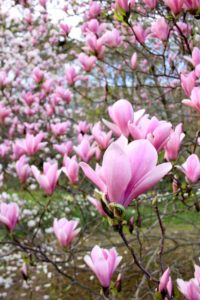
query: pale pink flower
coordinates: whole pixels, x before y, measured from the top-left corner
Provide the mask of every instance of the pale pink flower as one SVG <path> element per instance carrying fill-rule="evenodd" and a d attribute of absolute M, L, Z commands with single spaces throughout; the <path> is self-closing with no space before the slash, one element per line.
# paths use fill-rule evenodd
<path fill-rule="evenodd" d="M 60 219 L 54 219 L 53 228 L 54 233 L 58 240 L 60 245 L 63 247 L 67 247 L 71 245 L 72 241 L 73 241 L 80 231 L 81 229 L 77 227 L 79 223 L 79 221 L 71 220 L 67 220 L 66 218 L 62 218 Z"/>
<path fill-rule="evenodd" d="M 194 183 L 196 183 L 200 178 L 200 161 L 197 155 L 195 154 L 191 154 L 187 159 L 185 163 L 180 167 L 178 167 L 185 175 L 189 182 Z"/>
<path fill-rule="evenodd" d="M 134 141 L 128 144 L 128 142 L 126 138 L 122 136 L 121 138 L 111 144 L 104 153 L 102 165 L 97 167 L 95 172 L 88 164 L 81 162 L 80 165 L 85 174 L 106 196 L 108 201 L 118 203 L 126 207 L 141 194 L 152 188 L 157 183 L 170 171 L 172 167 L 171 163 L 166 163 L 157 165 L 158 155 L 156 150 L 152 144 L 147 140 L 142 140 Z"/>
<path fill-rule="evenodd" d="M 64 168 L 63 166 L 62 170 L 65 174 L 69 180 L 71 184 L 76 184 L 78 182 L 79 178 L 79 165 L 77 161 L 76 156 L 74 156 L 71 158 L 70 158 L 65 154 L 63 162 Z"/>
<path fill-rule="evenodd" d="M 118 255 L 117 251 L 113 248 L 109 249 L 109 250 L 101 248 L 97 245 L 92 249 L 90 257 L 89 255 L 85 255 L 84 260 L 85 262 L 93 272 L 94 272 L 98 279 L 102 287 L 107 288 L 110 286 L 110 281 L 111 283 L 112 276 L 122 259 L 122 257 Z"/>
<path fill-rule="evenodd" d="M 16 171 L 20 181 L 22 183 L 26 182 L 27 178 L 31 175 L 31 169 L 28 163 L 28 161 L 25 155 L 24 155 L 19 158 L 19 159 L 16 163 Z"/>
<path fill-rule="evenodd" d="M 61 170 L 58 170 L 58 166 L 57 162 L 53 163 L 45 162 L 43 165 L 43 173 L 40 172 L 36 166 L 31 166 L 32 172 L 35 178 L 39 184 L 42 189 L 49 195 L 52 195 L 56 187 L 60 174 Z"/>
<path fill-rule="evenodd" d="M 15 229 L 17 222 L 19 219 L 19 208 L 17 204 L 15 203 L 11 203 L 7 204 L 5 203 L 1 203 L 0 206 L 0 223 L 4 224 L 8 229 L 9 230 L 11 231 Z"/>

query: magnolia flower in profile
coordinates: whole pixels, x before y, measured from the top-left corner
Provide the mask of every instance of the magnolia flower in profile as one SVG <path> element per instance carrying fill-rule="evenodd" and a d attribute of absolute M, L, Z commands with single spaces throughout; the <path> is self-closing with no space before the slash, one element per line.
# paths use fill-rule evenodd
<path fill-rule="evenodd" d="M 83 138 L 81 142 L 78 146 L 74 146 L 74 150 L 76 153 L 83 161 L 88 162 L 92 157 L 95 154 L 96 150 L 96 146 L 95 148 L 92 144 L 91 146 L 90 143 L 88 139 L 88 138 L 84 137 L 86 138 Z"/>
<path fill-rule="evenodd" d="M 122 40 L 122 38 L 119 31 L 116 29 L 111 30 L 113 31 L 106 31 L 102 37 L 101 38 L 102 41 L 105 46 L 106 44 L 106 46 L 114 48 L 117 47 L 121 44 Z"/>
<path fill-rule="evenodd" d="M 87 198 L 90 203 L 94 206 L 101 216 L 106 216 L 106 213 L 105 213 L 101 203 L 102 202 L 90 196 L 87 197 L 89 198 Z"/>
<path fill-rule="evenodd" d="M 198 0 L 185 0 L 184 3 L 188 10 L 195 10 L 200 8 L 200 1 Z"/>
<path fill-rule="evenodd" d="M 177 279 L 177 281 L 178 287 L 180 291 L 184 296 L 187 300 L 199 300 L 200 298 L 200 267 L 196 265 L 195 264 L 195 269 L 194 278 L 189 280 L 190 281 L 185 281 L 181 279 Z"/>
<path fill-rule="evenodd" d="M 86 72 L 90 72 L 94 67 L 96 62 L 96 57 L 92 56 L 88 56 L 84 53 L 80 53 L 78 57 L 79 61 L 81 64 L 83 68 Z"/>
<path fill-rule="evenodd" d="M 53 146 L 54 150 L 55 150 L 61 154 L 63 155 L 67 154 L 66 155 L 72 154 L 71 153 L 73 150 L 73 145 L 72 141 L 69 141 L 65 142 L 61 144 L 54 144 Z"/>
<path fill-rule="evenodd" d="M 131 58 L 131 67 L 134 71 L 137 67 L 137 53 L 133 53 L 132 57 Z"/>
<path fill-rule="evenodd" d="M 182 129 L 182 125 L 181 123 L 176 126 L 175 130 L 171 130 L 173 131 L 171 132 L 168 140 L 166 145 L 165 146 L 165 159 L 168 161 L 175 160 L 178 158 L 178 154 L 180 149 L 181 144 L 185 136 Z"/>
<path fill-rule="evenodd" d="M 185 59 L 193 64 L 194 68 L 195 67 L 200 64 L 200 48 L 196 47 L 194 47 L 192 51 L 192 57 L 190 57 L 186 56 Z"/>
<path fill-rule="evenodd" d="M 42 142 L 43 138 L 44 138 L 44 134 L 42 133 L 43 132 L 39 133 L 35 136 L 31 134 L 28 133 L 25 138 L 26 139 L 20 139 L 16 140 L 15 144 L 13 144 L 13 151 L 17 158 L 23 154 L 26 154 L 30 156 L 35 154 L 40 150 L 46 145 L 46 142 Z"/>
<path fill-rule="evenodd" d="M 116 3 L 118 7 L 126 11 L 127 12 L 131 9 L 132 9 L 135 4 L 135 0 L 116 0 Z"/>
<path fill-rule="evenodd" d="M 89 11 L 87 17 L 90 19 L 95 18 L 101 14 L 101 7 L 100 3 L 99 3 L 95 1 L 91 1 L 90 4 Z"/>
<path fill-rule="evenodd" d="M 111 138 L 112 136 L 112 131 L 110 131 L 107 133 L 103 131 L 102 131 L 101 127 L 101 123 L 99 122 L 95 124 L 92 129 L 92 134 L 96 142 L 101 149 L 106 149 L 108 147 L 112 140 Z"/>
<path fill-rule="evenodd" d="M 116 125 L 118 126 L 109 126 L 109 122 L 105 121 L 104 122 L 107 126 L 115 132 L 119 134 L 117 135 L 123 134 L 126 136 L 130 135 L 129 134 L 128 123 L 129 121 L 133 121 L 134 117 L 134 113 L 133 108 L 130 102 L 124 99 L 121 99 L 116 102 L 111 106 L 108 108 L 108 112 L 110 117 L 114 123 L 113 125 L 117 124 Z"/>
<path fill-rule="evenodd" d="M 60 25 L 61 33 L 64 35 L 68 36 L 71 30 L 71 26 L 70 26 L 67 24 L 61 23 Z"/>
<path fill-rule="evenodd" d="M 24 262 L 20 270 L 23 278 L 26 282 L 28 279 L 28 275 L 27 264 Z"/>
<path fill-rule="evenodd" d="M 192 90 L 190 99 L 186 99 L 182 100 L 182 103 L 187 106 L 191 107 L 195 109 L 199 112 L 200 112 L 200 87 L 194 87 Z"/>
<path fill-rule="evenodd" d="M 158 289 L 159 292 L 166 296 L 164 299 L 171 299 L 172 295 L 173 286 L 172 285 L 172 280 L 170 274 L 170 270 L 168 267 L 163 274 L 160 279 L 160 281 Z"/>
<path fill-rule="evenodd" d="M 43 165 L 43 173 L 40 172 L 36 166 L 31 166 L 32 172 L 35 178 L 39 184 L 42 189 L 49 195 L 52 195 L 56 187 L 61 171 L 62 170 L 58 170 L 58 166 L 57 162 L 52 163 L 48 162 L 45 162 Z"/>
<path fill-rule="evenodd" d="M 27 178 L 29 177 L 31 173 L 31 169 L 28 163 L 28 161 L 25 155 L 24 155 L 22 156 L 21 156 L 19 160 L 16 163 L 16 171 L 20 181 L 22 183 L 26 182 Z"/>
<path fill-rule="evenodd" d="M 40 83 L 44 80 L 44 72 L 38 68 L 35 68 L 32 73 L 32 77 L 35 82 L 35 83 L 39 84 Z"/>
<path fill-rule="evenodd" d="M 57 104 L 61 101 L 59 100 L 63 100 L 65 103 L 69 104 L 71 102 L 72 98 L 72 94 L 68 89 L 64 89 L 64 88 L 59 86 L 59 87 L 56 88 L 56 91 L 54 95 L 54 100 Z"/>
<path fill-rule="evenodd" d="M 189 156 L 184 164 L 183 163 L 181 167 L 178 167 L 185 175 L 188 181 L 192 183 L 196 183 L 200 178 L 200 161 L 197 155 L 195 154 L 193 154 Z"/>
<path fill-rule="evenodd" d="M 128 137 L 129 135 L 129 123 L 135 122 L 133 123 L 137 124 L 144 114 L 145 110 L 140 110 L 136 112 L 135 113 L 131 104 L 128 100 L 124 99 L 120 99 L 111 106 L 108 108 L 108 112 L 111 119 L 112 119 L 113 123 L 103 119 L 104 124 L 110 129 L 111 129 L 116 136 L 119 136 L 123 134 L 124 136 Z"/>
<path fill-rule="evenodd" d="M 120 204 L 126 207 L 141 194 L 152 188 L 156 184 L 170 171 L 172 167 L 171 163 L 164 163 L 157 166 L 158 155 L 154 146 L 147 140 L 140 140 L 134 141 L 128 144 L 128 140 L 123 136 L 122 136 L 108 147 L 104 154 L 103 159 L 102 166 L 97 166 L 95 171 L 87 164 L 81 161 L 80 165 L 86 177 L 87 177 L 105 194 L 108 202 L 112 203 L 112 202 Z"/>
<path fill-rule="evenodd" d="M 78 234 L 79 233 L 81 229 L 77 227 L 79 223 L 79 221 L 73 220 L 67 220 L 66 218 L 62 218 L 60 219 L 54 219 L 53 228 L 54 233 L 58 240 L 60 245 L 63 247 L 65 247 L 70 246 L 72 242 Z"/>
<path fill-rule="evenodd" d="M 79 165 L 77 161 L 76 156 L 74 156 L 71 158 L 70 158 L 65 154 L 63 162 L 64 166 L 62 169 L 62 170 L 65 174 L 69 180 L 71 184 L 76 184 L 78 182 L 79 176 Z"/>
<path fill-rule="evenodd" d="M 97 245 L 92 249 L 90 257 L 88 254 L 84 258 L 85 263 L 89 266 L 89 267 L 95 274 L 99 281 L 102 287 L 107 288 L 110 286 L 110 281 L 111 283 L 112 276 L 122 259 L 122 256 L 119 256 L 117 252 L 114 248 L 109 249 L 109 250 L 101 248 Z"/>
<path fill-rule="evenodd" d="M 69 126 L 72 124 L 68 121 L 64 122 L 62 122 L 54 124 L 51 124 L 50 127 L 53 134 L 57 136 L 61 135 L 65 135 L 69 129 Z"/>
<path fill-rule="evenodd" d="M 1 203 L 0 206 L 0 223 L 4 224 L 7 228 L 7 229 L 11 231 L 15 229 L 17 222 L 19 219 L 19 208 L 17 204 L 15 203 L 8 203 L 10 204 L 5 203 Z"/>
<path fill-rule="evenodd" d="M 188 97 L 191 95 L 192 91 L 195 86 L 196 77 L 195 72 L 196 71 L 192 71 L 192 72 L 186 74 L 182 74 L 180 75 L 181 81 L 181 85 L 185 93 Z"/>
<path fill-rule="evenodd" d="M 161 40 L 162 41 L 166 41 L 168 39 L 170 30 L 169 26 L 165 20 L 165 18 L 163 17 L 161 17 L 154 22 L 151 27 L 151 36 L 155 37 Z"/>
<path fill-rule="evenodd" d="M 183 8 L 184 0 L 164 0 L 165 3 L 171 10 L 175 15 L 179 13 L 180 13 Z"/>
<path fill-rule="evenodd" d="M 11 112 L 10 108 L 6 107 L 3 102 L 0 102 L 0 124 L 5 122 L 5 120 L 11 113 Z"/>
<path fill-rule="evenodd" d="M 172 124 L 168 122 L 159 120 L 155 117 L 152 117 L 150 120 L 148 115 L 144 115 L 136 124 L 133 122 L 129 122 L 128 125 L 129 130 L 131 135 L 134 140 L 143 139 L 148 139 L 153 145 L 156 149 L 158 151 L 162 150 L 166 144 L 169 138 L 171 131 Z"/>
<path fill-rule="evenodd" d="M 149 29 L 145 29 L 139 22 L 138 24 L 134 25 L 133 28 L 136 39 L 139 43 L 144 44 L 145 41 L 148 35 L 149 31 Z"/>

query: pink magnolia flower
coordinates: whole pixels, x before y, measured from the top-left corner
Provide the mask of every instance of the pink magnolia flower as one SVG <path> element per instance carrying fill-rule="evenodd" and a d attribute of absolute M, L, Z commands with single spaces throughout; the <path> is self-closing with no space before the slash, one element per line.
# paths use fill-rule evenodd
<path fill-rule="evenodd" d="M 29 106 L 30 106 L 34 103 L 36 99 L 35 100 L 35 95 L 34 95 L 30 92 L 26 92 L 28 93 L 24 93 L 22 96 L 24 102 Z"/>
<path fill-rule="evenodd" d="M 168 294 L 170 300 L 172 296 L 172 288 L 173 290 L 172 284 L 172 280 L 170 274 L 170 269 L 168 268 L 167 267 L 166 271 L 165 271 L 160 279 L 159 288 L 158 286 L 158 291 L 161 293 L 166 294 L 167 297 Z M 166 298 L 168 297 L 165 298 L 163 298 L 167 300 L 168 298 Z"/>
<path fill-rule="evenodd" d="M 88 31 L 93 33 L 97 35 L 98 37 L 106 28 L 105 22 L 100 24 L 97 19 L 93 19 L 88 22 L 89 23 L 84 24 L 84 29 L 82 26 L 82 30 L 85 32 L 89 32 Z"/>
<path fill-rule="evenodd" d="M 96 171 L 95 171 L 87 164 L 81 161 L 80 165 L 86 177 L 88 177 L 106 196 L 108 201 L 118 203 L 126 207 L 141 194 L 152 188 L 157 183 L 170 171 L 172 167 L 171 163 L 166 163 L 157 165 L 158 155 L 156 150 L 152 144 L 147 140 L 142 140 L 134 141 L 128 144 L 128 142 L 126 138 L 122 136 L 108 147 L 104 154 L 103 159 L 102 166 L 97 166 Z"/>
<path fill-rule="evenodd" d="M 88 196 L 88 198 L 87 198 L 91 204 L 95 207 L 101 216 L 107 216 L 103 209 L 101 202 L 101 201 L 98 200 L 92 197 Z"/>
<path fill-rule="evenodd" d="M 157 5 L 157 0 L 143 0 L 146 5 L 151 9 L 154 9 Z"/>
<path fill-rule="evenodd" d="M 194 67 L 195 67 L 200 64 L 200 49 L 198 47 L 194 47 L 192 53 L 192 57 L 186 57 L 186 59 L 192 63 Z"/>
<path fill-rule="evenodd" d="M 58 87 L 57 86 L 56 91 L 54 95 L 54 98 L 56 101 L 58 105 L 59 100 L 62 100 L 68 104 L 71 102 L 72 98 L 72 93 L 67 89 L 62 88 L 64 87 Z"/>
<path fill-rule="evenodd" d="M 28 278 L 28 273 L 27 264 L 24 262 L 20 270 L 23 278 L 25 280 L 29 279 Z"/>
<path fill-rule="evenodd" d="M 54 144 L 53 147 L 56 151 L 63 155 L 66 155 L 64 154 L 68 155 L 72 153 L 73 149 L 73 145 L 72 141 L 69 141 L 65 142 L 61 144 Z"/>
<path fill-rule="evenodd" d="M 100 3 L 99 3 L 95 1 L 91 1 L 90 4 L 88 15 L 88 18 L 94 18 L 98 17 L 101 13 L 101 7 Z"/>
<path fill-rule="evenodd" d="M 39 0 L 40 5 L 44 7 L 45 8 L 48 0 Z"/>
<path fill-rule="evenodd" d="M 78 75 L 77 74 L 76 69 L 73 67 L 68 67 L 68 69 L 66 71 L 66 79 L 69 86 L 73 86 L 74 84 L 77 80 Z"/>
<path fill-rule="evenodd" d="M 139 41 L 139 43 L 143 44 L 145 42 L 146 38 L 148 35 L 149 31 L 148 29 L 144 29 L 142 25 L 141 24 L 137 24 L 133 26 L 133 28 L 137 41 Z"/>
<path fill-rule="evenodd" d="M 200 87 L 195 87 L 192 89 L 191 96 L 191 101 L 190 99 L 186 99 L 182 100 L 182 103 L 187 106 L 191 107 L 195 109 L 199 112 L 200 112 Z"/>
<path fill-rule="evenodd" d="M 61 135 L 65 135 L 67 132 L 71 123 L 69 121 L 65 121 L 67 122 L 64 122 L 53 124 L 50 125 L 52 133 L 57 136 Z"/>
<path fill-rule="evenodd" d="M 5 122 L 5 120 L 11 113 L 11 112 L 10 108 L 6 107 L 1 101 L 0 104 L 0 124 Z"/>
<path fill-rule="evenodd" d="M 63 247 L 65 247 L 70 246 L 72 242 L 78 234 L 79 233 L 81 229 L 77 227 L 79 223 L 79 221 L 71 220 L 67 220 L 66 218 L 62 218 L 60 219 L 54 219 L 53 228 L 54 233 L 58 240 L 60 245 Z"/>
<path fill-rule="evenodd" d="M 71 158 L 70 158 L 65 154 L 63 162 L 64 166 L 62 169 L 62 170 L 65 174 L 69 180 L 71 184 L 76 184 L 78 182 L 79 178 L 79 165 L 77 161 L 76 156 L 74 156 Z"/>
<path fill-rule="evenodd" d="M 181 279 L 177 279 L 177 281 L 178 287 L 181 292 L 187 300 L 200 300 L 200 267 L 196 265 L 195 266 L 194 278 L 189 280 L 190 281 L 185 281 Z"/>
<path fill-rule="evenodd" d="M 195 73 L 196 77 L 200 77 L 200 64 L 198 64 L 195 68 Z"/>
<path fill-rule="evenodd" d="M 134 113 L 133 108 L 130 102 L 124 99 L 121 99 L 116 102 L 111 106 L 108 108 L 108 112 L 110 117 L 114 123 L 115 124 L 117 125 L 118 129 L 118 135 L 120 135 L 120 133 L 126 136 L 126 137 L 129 135 L 128 122 L 134 120 Z"/>
<path fill-rule="evenodd" d="M 83 161 L 88 162 L 92 157 L 95 153 L 96 149 L 94 146 L 91 146 L 89 141 L 88 138 L 83 138 L 83 139 L 79 145 L 78 146 L 74 146 L 74 150 L 76 153 Z"/>
<path fill-rule="evenodd" d="M 35 136 L 31 134 L 28 133 L 25 138 L 26 139 L 17 140 L 13 148 L 13 152 L 16 152 L 16 155 L 19 151 L 19 156 L 23 155 L 21 154 L 33 155 L 37 153 L 40 150 L 46 145 L 46 142 L 42 142 L 43 138 L 44 138 L 44 134 L 41 132 Z"/>
<path fill-rule="evenodd" d="M 16 163 L 16 171 L 20 181 L 22 183 L 26 182 L 27 178 L 29 177 L 31 173 L 31 169 L 28 163 L 27 159 L 25 155 L 24 155 L 22 156 L 21 156 L 19 160 Z"/>
<path fill-rule="evenodd" d="M 170 135 L 171 131 L 172 124 L 168 122 L 164 121 L 159 121 L 156 117 L 152 117 L 150 120 L 147 115 L 146 115 L 141 118 L 137 124 L 136 124 L 129 122 L 128 126 L 131 135 L 135 140 L 140 139 L 148 139 L 154 146 L 157 150 L 158 151 L 162 150 L 167 142 L 168 139 Z"/>
<path fill-rule="evenodd" d="M 102 37 L 101 36 L 101 40 L 104 44 L 105 45 L 112 48 L 118 47 L 121 43 L 122 42 L 122 38 L 119 31 L 116 29 L 111 30 L 113 31 L 106 31 Z"/>
<path fill-rule="evenodd" d="M 70 26 L 67 24 L 61 23 L 60 26 L 62 32 L 61 33 L 66 36 L 68 36 L 71 30 L 71 26 Z"/>
<path fill-rule="evenodd" d="M 88 57 L 90 56 L 88 56 L 84 53 L 80 53 L 78 57 L 79 61 L 86 72 L 90 72 L 94 67 L 96 62 L 96 57 L 92 56 Z"/>
<path fill-rule="evenodd" d="M 131 58 L 131 67 L 134 71 L 137 67 L 137 53 L 133 53 L 132 57 Z"/>
<path fill-rule="evenodd" d="M 185 163 L 180 167 L 179 168 L 185 175 L 189 182 L 196 183 L 200 178 L 200 161 L 197 155 L 195 154 L 191 154 L 187 159 Z"/>
<path fill-rule="evenodd" d="M 177 279 L 177 281 L 178 287 L 181 292 L 185 297 L 188 300 L 200 300 L 200 288 L 196 281 L 192 279 L 189 281 L 184 281 L 181 279 Z"/>
<path fill-rule="evenodd" d="M 3 158 L 5 158 L 10 150 L 10 145 L 9 141 L 5 140 L 7 141 L 4 141 L 4 143 L 0 144 L 0 156 Z"/>
<path fill-rule="evenodd" d="M 171 132 L 168 140 L 166 145 L 165 146 L 165 159 L 169 160 L 167 161 L 176 160 L 178 157 L 178 155 L 181 144 L 183 139 L 185 135 L 182 130 L 182 124 L 180 124 L 176 126 L 175 130 Z"/>
<path fill-rule="evenodd" d="M 184 0 L 184 3 L 187 8 L 187 9 L 192 10 L 194 10 L 200 8 L 200 0 Z"/>
<path fill-rule="evenodd" d="M 195 82 L 196 78 L 195 73 L 193 70 L 192 72 L 185 74 L 181 74 L 181 85 L 184 91 L 187 96 L 190 96 L 192 91 L 195 86 Z"/>
<path fill-rule="evenodd" d="M 92 129 L 92 134 L 99 147 L 104 150 L 108 147 L 111 142 L 112 132 L 113 131 L 110 131 L 107 133 L 103 131 L 102 131 L 101 127 L 101 123 L 99 122 L 95 124 Z"/>
<path fill-rule="evenodd" d="M 36 166 L 31 166 L 32 172 L 35 178 L 39 184 L 42 189 L 49 195 L 52 195 L 56 187 L 60 174 L 61 170 L 58 170 L 58 166 L 57 162 L 53 163 L 45 162 L 43 165 L 43 173 L 40 173 L 40 172 Z"/>
<path fill-rule="evenodd" d="M 112 276 L 122 259 L 122 257 L 118 255 L 117 251 L 113 248 L 109 249 L 109 250 L 101 248 L 97 245 L 92 249 L 90 257 L 88 254 L 84 258 L 85 263 L 89 266 L 89 267 L 95 274 L 97 277 L 102 287 L 107 288 L 109 287 L 112 277 Z"/>
<path fill-rule="evenodd" d="M 155 37 L 163 41 L 166 41 L 168 39 L 170 30 L 169 26 L 165 20 L 165 19 L 166 18 L 162 17 L 158 19 L 157 20 L 157 21 L 153 23 L 151 27 L 151 31 L 152 35 L 151 36 Z"/>
<path fill-rule="evenodd" d="M 0 223 L 4 224 L 8 229 L 9 230 L 11 231 L 15 229 L 17 222 L 19 219 L 19 208 L 17 204 L 15 203 L 11 203 L 7 204 L 5 203 L 1 203 L 0 206 Z"/>
<path fill-rule="evenodd" d="M 103 44 L 103 40 L 102 38 L 98 38 L 93 34 L 91 33 L 87 35 L 86 40 L 86 44 L 89 50 L 93 52 L 95 56 L 96 56 L 100 59 L 102 59 L 104 55 L 105 47 Z"/>
<path fill-rule="evenodd" d="M 84 134 L 88 133 L 90 129 L 90 125 L 85 121 L 79 121 L 79 122 L 76 126 L 75 124 L 75 129 L 76 129 L 78 133 Z"/>
<path fill-rule="evenodd" d="M 46 81 L 42 84 L 42 88 L 45 93 L 48 94 L 52 91 L 53 87 L 53 81 L 50 79 L 49 79 L 45 80 Z"/>
<path fill-rule="evenodd" d="M 131 10 L 129 9 L 132 9 L 135 4 L 135 0 L 116 0 L 116 2 L 117 6 L 126 11 L 127 12 Z"/>
<path fill-rule="evenodd" d="M 183 7 L 184 1 L 185 0 L 164 0 L 165 4 L 169 7 L 174 14 L 176 14 L 180 13 Z"/>
<path fill-rule="evenodd" d="M 38 68 L 35 68 L 32 73 L 32 77 L 35 82 L 35 83 L 39 84 L 40 83 L 44 80 L 44 72 Z"/>
<path fill-rule="evenodd" d="M 177 22 L 176 24 L 178 27 L 179 28 L 175 27 L 175 29 L 179 35 L 179 29 L 186 37 L 190 35 L 192 30 L 192 26 L 191 25 L 181 21 Z"/>

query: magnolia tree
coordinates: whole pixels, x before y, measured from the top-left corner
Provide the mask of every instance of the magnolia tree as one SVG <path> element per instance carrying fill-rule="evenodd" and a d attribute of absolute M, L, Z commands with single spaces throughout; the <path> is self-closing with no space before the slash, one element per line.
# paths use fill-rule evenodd
<path fill-rule="evenodd" d="M 100 1 L 6 0 L 1 3 L 0 33 L 1 45 L 0 68 L 0 122 L 1 196 L 0 211 L 2 259 L 15 255 L 15 264 L 33 293 L 33 278 L 38 266 L 45 264 L 49 270 L 64 280 L 65 297 L 55 299 L 74 298 L 73 287 L 79 290 L 78 299 L 97 299 L 181 299 L 200 300 L 200 269 L 198 265 L 199 243 L 198 225 L 200 168 L 199 152 L 200 140 L 199 120 L 200 108 L 200 23 L 200 0 L 118 0 Z M 193 238 L 187 235 L 187 227 L 177 230 L 170 225 L 170 219 L 176 220 L 180 214 L 186 215 L 195 232 Z M 188 281 L 192 268 L 192 263 L 188 266 L 187 254 L 181 258 L 189 245 L 193 250 L 194 278 Z M 3 279 L 6 266 L 0 270 Z M 49 286 L 48 298 L 52 299 Z M 96 278 L 94 282 L 92 272 Z"/>

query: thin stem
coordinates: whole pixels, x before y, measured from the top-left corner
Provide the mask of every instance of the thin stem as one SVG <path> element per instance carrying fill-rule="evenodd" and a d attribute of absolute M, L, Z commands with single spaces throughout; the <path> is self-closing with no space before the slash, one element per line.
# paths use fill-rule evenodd
<path fill-rule="evenodd" d="M 123 229 L 123 227 L 120 223 L 118 227 L 118 232 L 127 248 L 131 254 L 135 263 L 137 266 L 145 275 L 149 280 L 155 282 L 157 284 L 160 282 L 156 279 L 152 277 L 152 276 L 144 267 L 140 262 L 137 257 L 133 249 L 129 244 L 129 243 L 124 234 Z"/>
<path fill-rule="evenodd" d="M 164 249 L 165 233 L 165 228 L 162 222 L 161 215 L 160 217 L 160 212 L 158 208 L 157 203 L 154 208 L 155 210 L 156 215 L 158 219 L 159 227 L 160 225 L 161 234 L 160 245 L 159 258 L 160 262 L 160 266 L 162 273 L 164 272 L 163 263 L 163 255 Z"/>

